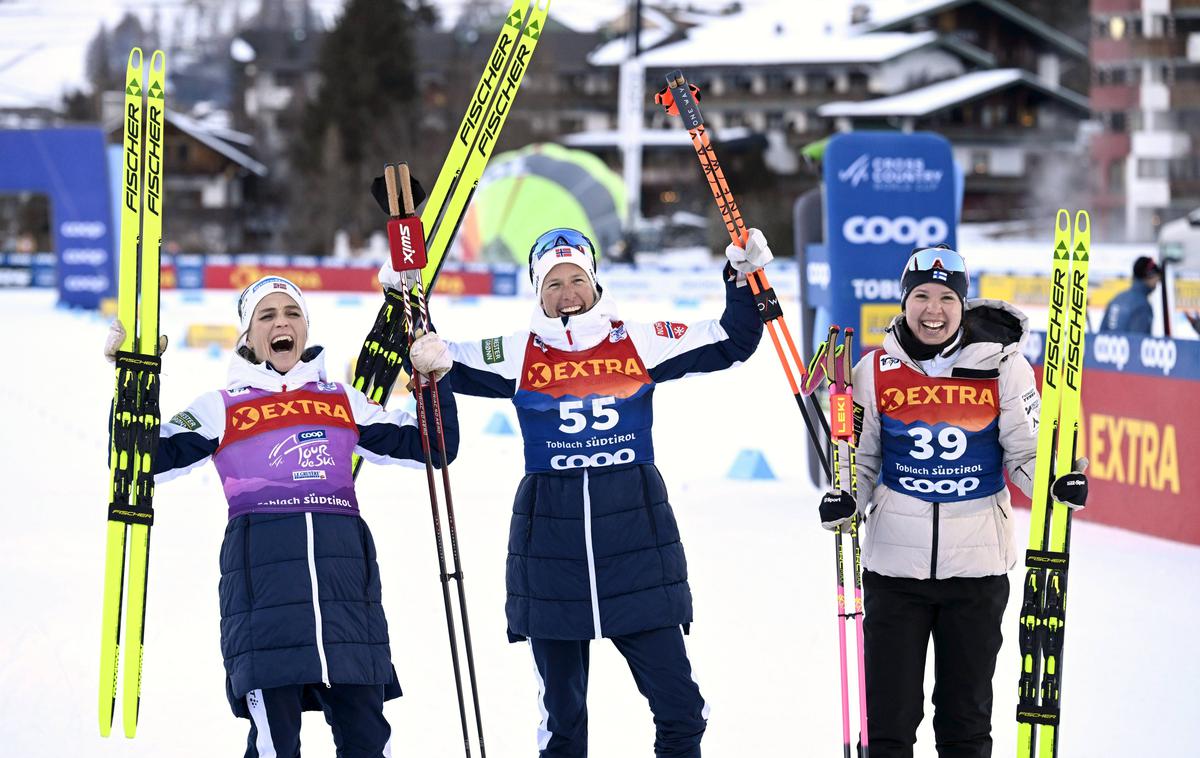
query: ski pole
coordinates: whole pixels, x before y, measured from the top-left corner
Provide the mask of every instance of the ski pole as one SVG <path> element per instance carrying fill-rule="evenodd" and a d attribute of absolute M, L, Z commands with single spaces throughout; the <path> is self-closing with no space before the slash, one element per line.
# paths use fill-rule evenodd
<path fill-rule="evenodd" d="M 667 87 L 656 94 L 655 101 L 664 107 L 668 114 L 681 116 L 731 239 L 735 245 L 745 246 L 748 232 L 711 145 L 698 103 L 699 89 L 687 82 L 681 71 L 677 70 L 667 75 Z M 815 386 L 807 383 L 807 373 L 783 316 L 782 308 L 762 268 L 747 275 L 747 281 L 754 296 L 761 320 L 767 328 L 794 397 L 801 412 L 818 457 L 826 468 L 826 476 L 830 474 L 823 457 L 816 424 L 824 422 L 819 406 L 811 394 Z M 803 400 L 807 395 L 819 422 L 813 422 Z M 801 383 L 796 382 L 796 374 L 800 375 Z M 801 390 L 802 385 L 808 390 L 808 395 Z M 788 349 L 786 354 L 783 345 L 786 341 Z"/>
<path fill-rule="evenodd" d="M 839 455 L 840 443 L 845 437 L 845 391 L 839 379 L 839 367 L 834 350 L 827 347 L 836 344 L 840 329 L 838 325 L 830 325 L 826 354 L 826 378 L 830 386 L 830 416 L 831 446 L 830 450 L 831 490 L 834 494 L 841 494 L 841 475 Z M 836 570 L 837 620 L 838 628 L 842 730 L 844 758 L 850 758 L 851 752 L 847 643 L 845 624 L 847 617 L 845 600 L 844 543 L 840 527 L 834 534 Z"/>
<path fill-rule="evenodd" d="M 849 522 L 852 556 L 852 575 L 854 587 L 854 613 L 856 638 L 859 715 L 859 741 L 861 758 L 868 758 L 869 752 L 865 672 L 865 650 L 862 575 L 859 535 L 860 520 L 857 511 Z M 846 441 L 851 495 L 857 503 L 857 480 L 856 455 L 857 440 L 854 428 L 853 378 L 852 377 L 854 328 L 846 328 L 841 348 L 836 378 L 843 386 L 844 400 L 838 400 L 844 406 L 839 412 L 839 423 L 846 422 L 848 427 L 837 430 Z M 840 533 L 837 537 L 840 545 L 842 541 Z M 842 564 L 839 559 L 839 571 Z"/>
<path fill-rule="evenodd" d="M 449 588 L 450 578 L 456 579 L 472 699 L 481 755 L 486 757 L 477 685 L 454 518 L 443 424 L 436 379 L 414 373 L 414 394 L 429 493 L 442 591 L 465 755 L 471 757 L 471 743 L 467 719 L 457 638 Z M 394 268 L 401 275 L 404 286 L 402 297 L 403 320 L 409 349 L 415 337 L 417 326 L 412 307 L 411 293 L 415 291 L 424 329 L 429 330 L 428 308 L 420 273 L 426 261 L 420 220 L 414 213 L 407 164 L 402 163 L 397 167 L 389 163 L 385 169 L 390 218 L 387 227 Z M 455 571 L 448 572 L 441 522 L 430 439 L 430 412 L 438 441 L 438 447 L 443 457 L 441 471 Z M 424 388 L 430 388 L 430 407 L 426 407 Z M 399 196 L 402 192 L 404 199 L 402 214 Z"/>
<path fill-rule="evenodd" d="M 861 554 L 858 536 L 859 517 L 856 511 L 848 523 L 852 554 L 852 578 L 854 589 L 854 611 L 847 614 L 845 605 L 844 542 L 842 529 L 834 533 L 837 577 L 841 694 L 844 755 L 848 758 L 851 754 L 849 707 L 849 685 L 847 663 L 845 621 L 854 618 L 856 634 L 860 757 L 868 758 L 868 747 L 861 569 Z M 846 442 L 850 496 L 857 502 L 856 448 L 852 386 L 852 360 L 853 328 L 846 328 L 842 345 L 835 351 L 827 351 L 826 375 L 830 385 L 831 456 L 833 472 L 832 492 L 841 493 L 842 477 L 839 455 L 841 443 Z M 830 328 L 829 345 L 835 344 L 840 327 L 833 324 Z"/>

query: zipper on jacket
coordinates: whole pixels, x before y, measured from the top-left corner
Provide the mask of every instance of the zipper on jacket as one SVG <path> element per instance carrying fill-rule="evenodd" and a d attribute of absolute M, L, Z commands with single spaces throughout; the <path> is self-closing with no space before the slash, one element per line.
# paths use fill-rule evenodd
<path fill-rule="evenodd" d="M 588 471 L 584 467 L 583 478 L 583 510 L 586 556 L 588 565 L 590 592 L 595 639 L 601 639 L 602 635 L 598 597 L 594 554 L 592 536 L 592 521 Z"/>
<path fill-rule="evenodd" d="M 311 512 L 305 512 L 307 539 L 307 556 L 310 579 L 315 626 L 316 645 L 320 663 L 322 681 L 326 687 L 330 687 L 328 668 L 323 639 L 322 619 L 319 602 L 317 574 L 315 560 L 315 546 L 313 522 L 313 516 Z"/>
<path fill-rule="evenodd" d="M 940 513 L 940 503 L 933 502 L 932 544 L 931 565 L 930 579 L 937 579 L 937 566 L 938 544 Z"/>

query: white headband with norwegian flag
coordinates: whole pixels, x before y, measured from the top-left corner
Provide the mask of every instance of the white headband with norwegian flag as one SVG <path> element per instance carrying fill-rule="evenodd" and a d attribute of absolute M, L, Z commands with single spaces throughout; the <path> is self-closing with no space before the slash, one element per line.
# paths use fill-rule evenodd
<path fill-rule="evenodd" d="M 261 300 L 273 293 L 280 292 L 292 299 L 300 308 L 307 324 L 310 319 L 303 294 L 298 286 L 284 277 L 269 275 L 261 278 L 246 288 L 238 299 L 238 311 L 242 332 L 246 332 L 249 328 L 251 319 L 257 306 Z"/>
<path fill-rule="evenodd" d="M 590 253 L 568 245 L 562 245 L 543 252 L 540 257 L 535 260 L 532 268 L 533 278 L 532 282 L 536 293 L 540 298 L 542 283 L 548 273 L 556 266 L 563 263 L 570 263 L 580 267 L 587 275 L 592 285 L 594 291 L 598 291 L 598 284 L 595 271 L 595 261 Z"/>

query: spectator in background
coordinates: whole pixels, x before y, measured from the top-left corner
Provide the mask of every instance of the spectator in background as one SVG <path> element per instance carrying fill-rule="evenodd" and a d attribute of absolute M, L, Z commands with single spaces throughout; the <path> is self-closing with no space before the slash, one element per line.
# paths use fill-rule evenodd
<path fill-rule="evenodd" d="M 1114 297 L 1105 310 L 1100 327 L 1100 332 L 1128 332 L 1150 334 L 1153 321 L 1153 312 L 1149 299 L 1162 278 L 1162 270 L 1154 260 L 1143 255 L 1134 262 L 1131 286 Z"/>

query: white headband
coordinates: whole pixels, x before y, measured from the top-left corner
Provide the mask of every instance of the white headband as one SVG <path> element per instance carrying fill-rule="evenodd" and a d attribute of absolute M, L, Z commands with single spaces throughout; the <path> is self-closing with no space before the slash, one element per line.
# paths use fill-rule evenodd
<path fill-rule="evenodd" d="M 565 245 L 554 248 L 543 253 L 541 257 L 534 261 L 532 271 L 533 287 L 540 298 L 543 281 L 552 269 L 561 263 L 571 263 L 581 268 L 587 275 L 592 285 L 594 291 L 598 292 L 598 284 L 595 271 L 595 262 L 591 254 L 572 246 Z"/>
<path fill-rule="evenodd" d="M 238 301 L 238 312 L 242 332 L 247 331 L 256 308 L 260 301 L 269 295 L 277 292 L 281 292 L 291 298 L 300 308 L 308 325 L 309 321 L 309 315 L 303 294 L 297 285 L 285 278 L 277 276 L 265 276 L 247 287 L 242 293 Z"/>

